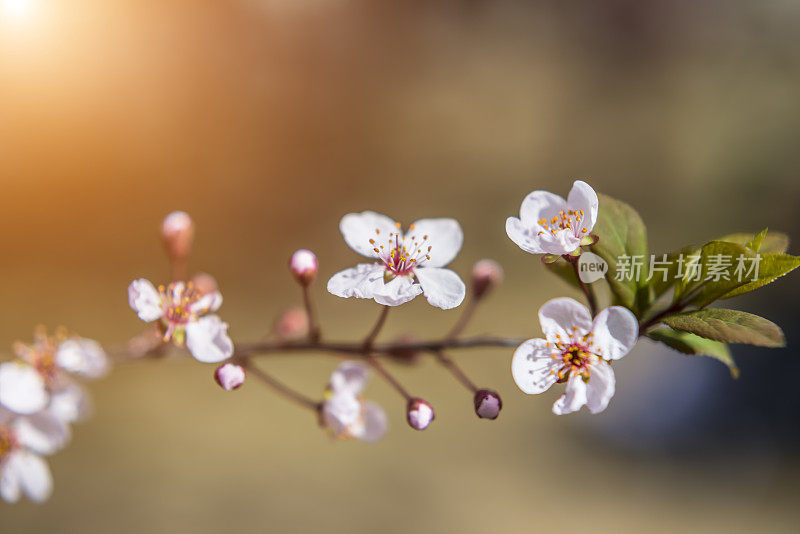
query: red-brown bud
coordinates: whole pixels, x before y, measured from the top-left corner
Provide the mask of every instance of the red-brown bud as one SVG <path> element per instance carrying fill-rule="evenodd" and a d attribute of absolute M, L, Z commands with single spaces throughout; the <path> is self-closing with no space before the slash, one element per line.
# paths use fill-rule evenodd
<path fill-rule="evenodd" d="M 483 259 L 474 264 L 472 271 L 472 289 L 474 298 L 481 298 L 487 294 L 494 286 L 498 285 L 503 281 L 504 273 L 501 265 L 496 261 L 489 259 Z"/>
<path fill-rule="evenodd" d="M 419 359 L 420 353 L 417 349 L 402 347 L 390 349 L 387 353 L 388 356 L 399 363 L 408 364 L 413 364 Z M 404 345 L 412 344 L 419 341 L 418 336 L 413 333 L 409 332 L 400 335 L 394 340 L 393 344 Z"/>
<path fill-rule="evenodd" d="M 273 333 L 279 340 L 286 341 L 298 340 L 308 336 L 310 327 L 308 315 L 303 308 L 293 307 L 285 310 L 276 320 L 273 326 Z"/>
<path fill-rule="evenodd" d="M 425 400 L 418 398 L 413 398 L 408 401 L 407 408 L 407 422 L 414 430 L 425 430 L 435 418 L 435 414 L 431 405 Z"/>
<path fill-rule="evenodd" d="M 289 264 L 290 269 L 295 278 L 301 285 L 306 286 L 310 285 L 314 280 L 318 271 L 318 262 L 315 254 L 309 250 L 302 249 L 295 252 L 290 259 Z"/>
<path fill-rule="evenodd" d="M 194 235 L 194 224 L 191 218 L 186 212 L 180 211 L 174 211 L 166 216 L 162 223 L 161 232 L 167 253 L 170 259 L 175 260 L 185 260 L 189 255 L 193 241 Z"/>
<path fill-rule="evenodd" d="M 498 417 L 502 407 L 502 400 L 498 393 L 486 389 L 482 389 L 476 392 L 474 399 L 475 411 L 479 418 L 494 420 Z"/>

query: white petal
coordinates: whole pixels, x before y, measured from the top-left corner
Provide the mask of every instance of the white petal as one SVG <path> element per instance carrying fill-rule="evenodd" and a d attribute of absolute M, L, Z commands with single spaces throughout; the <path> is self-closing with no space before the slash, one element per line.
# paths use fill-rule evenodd
<path fill-rule="evenodd" d="M 109 362 L 107 357 L 100 344 L 93 340 L 82 338 L 68 339 L 62 342 L 58 347 L 56 355 L 56 362 L 58 366 L 67 371 L 73 373 L 89 378 L 98 378 L 103 376 L 107 373 L 109 366 Z"/>
<path fill-rule="evenodd" d="M 374 300 L 380 304 L 390 306 L 398 306 L 413 299 L 423 291 L 419 284 L 415 284 L 412 278 L 408 276 L 398 276 L 386 284 L 381 283 L 375 287 L 373 296 Z"/>
<path fill-rule="evenodd" d="M 605 410 L 615 391 L 615 376 L 610 365 L 604 361 L 600 361 L 591 366 L 590 377 L 587 387 L 587 405 L 592 414 L 596 414 Z"/>
<path fill-rule="evenodd" d="M 47 463 L 40 457 L 34 454 L 22 451 L 14 455 L 14 469 L 16 470 L 21 490 L 28 498 L 35 502 L 40 503 L 46 501 L 50 496 L 52 492 L 52 477 Z"/>
<path fill-rule="evenodd" d="M 506 222 L 506 231 L 509 238 L 523 250 L 529 253 L 536 254 L 541 254 L 545 253 L 540 244 L 540 240 L 538 234 L 539 230 L 538 227 L 524 225 L 521 220 L 515 217 L 509 217 Z"/>
<path fill-rule="evenodd" d="M 38 454 L 49 455 L 54 453 L 66 446 L 72 436 L 69 426 L 63 421 L 48 411 L 44 411 L 34 415 L 18 417 L 14 422 L 14 432 L 21 445 Z"/>
<path fill-rule="evenodd" d="M 599 203 L 597 195 L 593 188 L 585 182 L 579 180 L 574 182 L 573 186 L 568 196 L 567 205 L 570 210 L 578 211 L 583 210 L 584 214 L 584 218 L 576 228 L 576 232 L 581 232 L 582 228 L 587 228 L 587 232 L 591 232 L 596 222 L 599 207 Z"/>
<path fill-rule="evenodd" d="M 52 393 L 50 405 L 48 409 L 55 417 L 66 423 L 71 423 L 83 421 L 91 414 L 92 409 L 91 400 L 86 390 L 75 382 L 68 382 L 58 390 Z"/>
<path fill-rule="evenodd" d="M 544 231 L 542 235 L 538 237 L 538 242 L 540 247 L 545 253 L 557 255 L 563 255 L 575 251 L 580 245 L 581 238 L 577 236 L 574 232 L 568 229 L 561 229 L 554 235 L 550 232 Z"/>
<path fill-rule="evenodd" d="M 415 274 L 420 283 L 423 292 L 426 298 L 431 305 L 444 309 L 451 309 L 457 307 L 463 302 L 466 292 L 466 288 L 464 283 L 456 273 L 448 269 L 422 267 L 414 270 Z"/>
<path fill-rule="evenodd" d="M 228 325 L 215 315 L 207 315 L 195 321 L 189 322 L 186 327 L 186 345 L 193 357 L 203 363 L 217 363 L 229 358 L 233 355 L 234 350 L 232 341 L 227 333 Z"/>
<path fill-rule="evenodd" d="M 613 360 L 621 358 L 627 354 L 635 344 L 638 338 L 638 322 L 634 314 L 626 308 L 619 306 L 612 306 L 601 311 L 594 320 L 592 328 L 594 348 L 600 356 L 607 360 Z"/>
<path fill-rule="evenodd" d="M 196 315 L 200 315 L 211 312 L 215 312 L 221 307 L 223 300 L 221 293 L 217 291 L 205 294 L 189 306 L 189 311 Z"/>
<path fill-rule="evenodd" d="M 344 216 L 340 223 L 340 230 L 347 244 L 355 251 L 365 256 L 372 257 L 379 257 L 379 254 L 374 251 L 375 245 L 370 243 L 370 239 L 377 241 L 387 241 L 390 233 L 400 232 L 395 222 L 389 217 L 369 211 L 359 213 L 352 213 Z"/>
<path fill-rule="evenodd" d="M 129 304 L 132 309 L 137 312 L 140 319 L 146 322 L 152 322 L 162 317 L 164 311 L 161 296 L 151 282 L 145 279 L 139 279 L 132 281 L 128 288 L 128 294 Z"/>
<path fill-rule="evenodd" d="M 518 347 L 514 354 L 512 361 L 512 375 L 519 388 L 527 394 L 537 394 L 546 391 L 557 381 L 557 376 L 550 371 L 555 370 L 557 363 L 552 357 L 553 349 L 551 344 L 548 348 L 546 339 L 530 339 Z"/>
<path fill-rule="evenodd" d="M 355 396 L 359 395 L 365 387 L 369 377 L 369 368 L 366 364 L 356 361 L 345 361 L 338 366 L 331 375 L 330 384 L 334 394 L 345 393 Z"/>
<path fill-rule="evenodd" d="M 563 297 L 549 300 L 539 309 L 539 318 L 543 332 L 548 341 L 554 342 L 560 335 L 560 340 L 565 341 L 572 335 L 584 336 L 592 329 L 592 320 L 589 310 L 584 306 L 572 298 Z M 577 330 L 572 329 L 577 326 Z"/>
<path fill-rule="evenodd" d="M 358 425 L 361 417 L 362 407 L 361 403 L 355 395 L 343 394 L 334 394 L 331 398 L 327 400 L 323 406 L 323 419 L 336 435 L 350 435 L 351 427 Z"/>
<path fill-rule="evenodd" d="M 579 410 L 587 401 L 587 385 L 579 375 L 571 375 L 567 383 L 566 392 L 553 404 L 553 413 L 557 415 L 565 415 Z"/>
<path fill-rule="evenodd" d="M 532 191 L 523 201 L 520 210 L 520 218 L 525 226 L 529 227 L 538 226 L 539 219 L 550 219 L 555 216 L 561 211 L 566 209 L 567 203 L 561 196 L 545 191 Z"/>
<path fill-rule="evenodd" d="M 352 436 L 368 443 L 374 443 L 380 440 L 386 433 L 388 429 L 388 419 L 382 407 L 376 403 L 372 402 L 366 402 L 363 408 L 363 423 Z"/>
<path fill-rule="evenodd" d="M 360 264 L 353 268 L 346 269 L 335 274 L 328 281 L 327 288 L 330 293 L 337 296 L 345 298 L 355 297 L 360 298 L 373 298 L 375 289 L 383 284 L 383 275 L 385 268 L 379 264 Z"/>
<path fill-rule="evenodd" d="M 22 414 L 31 414 L 44 409 L 48 401 L 48 396 L 44 381 L 36 369 L 26 364 L 18 362 L 7 362 L 0 365 L 0 403 L 12 411 Z"/>
<path fill-rule="evenodd" d="M 431 259 L 424 259 L 424 265 L 428 267 L 442 267 L 450 263 L 457 255 L 463 245 L 463 232 L 459 224 L 456 220 L 448 218 L 439 218 L 437 219 L 423 219 L 415 222 L 405 239 L 406 247 L 410 249 L 410 243 L 415 240 L 421 248 Z"/>
<path fill-rule="evenodd" d="M 8 503 L 15 503 L 19 501 L 21 493 L 19 478 L 19 474 L 16 468 L 17 464 L 15 458 L 20 452 L 12 452 L 0 465 L 0 497 Z"/>

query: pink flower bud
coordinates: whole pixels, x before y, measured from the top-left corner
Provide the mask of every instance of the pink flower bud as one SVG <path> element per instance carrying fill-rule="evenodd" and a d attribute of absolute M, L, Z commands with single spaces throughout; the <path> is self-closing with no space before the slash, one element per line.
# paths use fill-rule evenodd
<path fill-rule="evenodd" d="M 418 398 L 413 398 L 409 400 L 407 407 L 407 422 L 414 430 L 425 430 L 431 423 L 435 417 L 434 411 L 431 405 L 425 400 Z"/>
<path fill-rule="evenodd" d="M 200 272 L 194 275 L 191 279 L 195 291 L 203 295 L 219 291 L 219 287 L 215 278 L 209 274 Z"/>
<path fill-rule="evenodd" d="M 294 307 L 286 310 L 278 317 L 273 326 L 273 334 L 279 339 L 285 341 L 296 340 L 304 338 L 308 336 L 310 327 L 307 312 L 302 308 Z"/>
<path fill-rule="evenodd" d="M 502 401 L 498 393 L 486 389 L 482 389 L 476 392 L 474 399 L 475 411 L 479 418 L 494 420 L 498 417 L 502 407 Z"/>
<path fill-rule="evenodd" d="M 483 259 L 474 264 L 472 271 L 472 289 L 475 298 L 481 298 L 491 289 L 502 282 L 504 275 L 502 267 L 498 262 L 490 259 Z"/>
<path fill-rule="evenodd" d="M 188 213 L 181 211 L 174 211 L 165 217 L 162 224 L 161 231 L 167 252 L 171 259 L 184 259 L 189 256 L 194 236 L 194 224 Z"/>
<path fill-rule="evenodd" d="M 226 391 L 231 391 L 239 388 L 245 382 L 245 371 L 243 367 L 232 363 L 225 363 L 216 369 L 214 376 L 217 383 Z"/>
<path fill-rule="evenodd" d="M 300 249 L 293 254 L 290 260 L 289 264 L 291 272 L 299 283 L 304 286 L 310 285 L 315 278 L 318 270 L 318 262 L 315 254 L 309 250 L 304 249 Z"/>

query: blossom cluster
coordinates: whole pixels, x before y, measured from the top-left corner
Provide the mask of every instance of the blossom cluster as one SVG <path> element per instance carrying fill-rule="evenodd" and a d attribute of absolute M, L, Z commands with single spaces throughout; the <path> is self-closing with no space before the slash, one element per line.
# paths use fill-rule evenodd
<path fill-rule="evenodd" d="M 497 420 L 503 404 L 498 392 L 477 386 L 447 353 L 466 340 L 459 337 L 478 304 L 503 280 L 503 269 L 495 260 L 480 259 L 471 270 L 469 302 L 449 333 L 440 340 L 424 344 L 411 334 L 379 347 L 375 344 L 389 311 L 423 295 L 429 304 L 444 311 L 460 307 L 468 297 L 468 285 L 449 265 L 460 252 L 465 237 L 458 221 L 448 218 L 423 218 L 406 227 L 385 215 L 367 211 L 344 215 L 339 226 L 346 245 L 366 259 L 329 277 L 326 291 L 338 297 L 372 300 L 381 306 L 378 320 L 361 343 L 335 343 L 323 338 L 313 304 L 311 288 L 320 268 L 316 255 L 308 249 L 297 250 L 289 260 L 289 270 L 303 291 L 303 308 L 290 308 L 278 317 L 267 342 L 235 345 L 221 316 L 217 315 L 224 300 L 214 277 L 203 272 L 188 278 L 187 265 L 195 232 L 194 221 L 184 212 L 171 212 L 162 223 L 161 233 L 171 268 L 170 282 L 158 286 L 141 277 L 128 284 L 128 305 L 149 327 L 129 342 L 121 357 L 161 356 L 171 347 L 184 348 L 198 362 L 218 364 L 212 377 L 224 391 L 238 390 L 250 375 L 298 405 L 313 411 L 320 426 L 335 440 L 355 439 L 374 444 L 387 433 L 389 417 L 381 406 L 363 397 L 371 373 L 378 374 L 404 398 L 406 423 L 415 430 L 426 430 L 437 416 L 430 402 L 410 394 L 377 357 L 413 365 L 421 352 L 430 352 L 473 396 L 475 414 L 481 419 Z M 592 415 L 605 411 L 615 393 L 616 381 L 612 365 L 631 351 L 642 335 L 688 354 L 709 354 L 736 369 L 725 343 L 737 342 L 779 347 L 785 342 L 781 330 L 766 319 L 734 310 L 704 309 L 709 303 L 758 288 L 800 266 L 800 258 L 785 255 L 786 236 L 735 234 L 708 244 L 696 253 L 663 255 L 660 263 L 652 256 L 647 281 L 639 280 L 647 245 L 643 224 L 633 209 L 608 197 L 601 197 L 584 181 L 575 181 L 566 199 L 547 191 L 533 191 L 523 199 L 518 217 L 509 217 L 504 225 L 507 236 L 526 253 L 540 256 L 547 267 L 583 292 L 589 307 L 570 297 L 553 298 L 540 307 L 537 314 L 544 337 L 472 340 L 474 346 L 512 347 L 511 374 L 521 392 L 539 395 L 558 383 L 565 388 L 551 408 L 557 416 L 579 411 L 584 405 Z M 0 497 L 15 503 L 23 494 L 36 502 L 46 501 L 52 490 L 52 478 L 43 457 L 62 449 L 71 437 L 71 425 L 87 417 L 89 397 L 75 378 L 96 379 L 108 373 L 109 359 L 99 343 L 59 330 L 52 336 L 39 329 L 31 345 L 16 343 L 14 360 L 0 364 Z M 331 373 L 318 401 L 287 386 L 254 364 L 258 353 L 321 350 L 348 356 Z M 612 262 L 618 276 L 607 280 L 612 299 L 601 308 L 591 284 L 602 278 Z M 720 266 L 732 267 L 734 261 L 721 252 L 738 252 L 741 265 L 750 262 L 746 280 L 733 283 Z M 676 274 L 669 305 L 658 307 L 670 285 L 650 283 L 655 272 Z M 758 273 L 761 249 L 767 251 L 765 272 Z M 663 264 L 677 260 L 677 271 Z M 601 200 L 612 205 L 601 213 Z"/>
<path fill-rule="evenodd" d="M 35 331 L 33 343 L 29 345 L 19 342 L 14 345 L 15 360 L 0 364 L 0 495 L 6 502 L 17 502 L 22 494 L 37 502 L 45 501 L 52 493 L 52 477 L 47 464 L 42 457 L 51 455 L 67 445 L 71 437 L 70 425 L 85 419 L 89 413 L 90 401 L 86 390 L 74 378 L 96 379 L 106 375 L 110 363 L 101 346 L 95 341 L 68 334 L 62 328 L 50 336 L 42 327 Z"/>

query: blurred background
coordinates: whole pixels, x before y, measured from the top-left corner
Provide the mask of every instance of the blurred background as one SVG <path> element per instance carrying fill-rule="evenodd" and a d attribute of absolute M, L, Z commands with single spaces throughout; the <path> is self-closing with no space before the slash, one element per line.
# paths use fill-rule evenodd
<path fill-rule="evenodd" d="M 110 344 L 132 337 L 143 326 L 126 304 L 126 285 L 139 276 L 164 281 L 168 274 L 156 231 L 164 214 L 178 208 L 192 213 L 198 232 L 191 268 L 215 274 L 226 298 L 221 314 L 236 340 L 263 338 L 277 312 L 300 301 L 285 265 L 293 249 L 312 248 L 321 260 L 320 280 L 315 288 L 326 337 L 340 339 L 362 338 L 379 309 L 373 302 L 337 299 L 323 291 L 327 276 L 357 261 L 337 232 L 344 213 L 372 208 L 405 222 L 438 215 L 459 219 L 467 239 L 453 267 L 465 276 L 474 261 L 491 256 L 506 267 L 507 281 L 486 303 L 468 332 L 534 337 L 540 334 L 535 311 L 548 298 L 574 293 L 505 237 L 504 222 L 530 190 L 547 189 L 566 195 L 573 179 L 586 178 L 597 190 L 633 203 L 648 225 L 652 251 L 661 252 L 729 233 L 770 228 L 799 235 L 800 4 L 787 0 L 509 2 L 505 1 L 243 0 L 207 1 L 0 0 L 0 292 L 3 298 L 0 345 L 29 339 L 36 324 L 61 325 Z M 532 531 L 797 532 L 800 469 L 798 275 L 732 302 L 783 325 L 790 346 L 777 351 L 734 346 L 743 376 L 734 382 L 723 365 L 703 357 L 690 358 L 644 342 L 616 366 L 618 391 L 605 414 L 556 417 L 549 412 L 558 392 L 526 397 L 512 383 L 509 350 L 464 351 L 456 355 L 476 381 L 503 393 L 504 411 L 496 422 L 476 420 L 470 395 L 428 358 L 415 367 L 393 366 L 408 388 L 435 404 L 438 420 L 423 434 L 408 429 L 397 394 L 375 378 L 367 393 L 386 407 L 393 428 L 380 445 L 330 442 L 311 416 L 252 381 L 235 393 L 224 393 L 212 380 L 213 367 L 185 358 L 120 364 L 106 380 L 92 384 L 96 415 L 77 429 L 71 446 L 51 459 L 56 492 L 46 505 L 2 505 L 2 532 L 212 532 L 240 530 L 288 532 L 521 532 Z M 310 395 L 319 395 L 337 360 L 323 356 L 289 355 L 263 361 L 264 367 Z M 390 316 L 384 339 L 412 330 L 424 337 L 440 335 L 459 314 L 433 309 L 421 297 Z"/>

